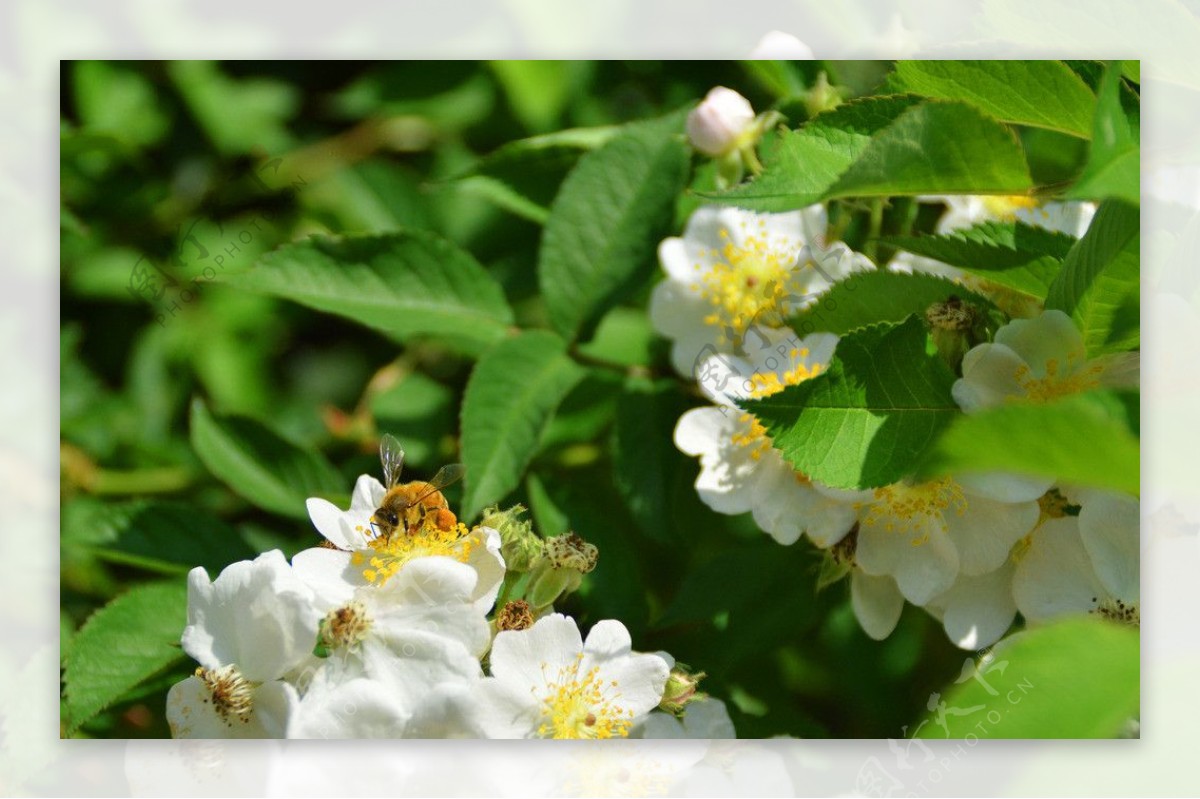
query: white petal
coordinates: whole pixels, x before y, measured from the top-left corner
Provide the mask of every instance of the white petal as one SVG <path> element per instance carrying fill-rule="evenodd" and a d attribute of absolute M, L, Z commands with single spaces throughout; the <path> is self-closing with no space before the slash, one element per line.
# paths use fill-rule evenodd
<path fill-rule="evenodd" d="M 166 714 L 173 738 L 282 738 L 290 716 L 300 700 L 293 686 L 281 681 L 268 682 L 254 690 L 252 713 L 243 721 L 235 717 L 222 717 L 215 709 L 208 689 L 198 677 L 192 676 L 174 685 L 168 692 Z"/>
<path fill-rule="evenodd" d="M 734 444 L 731 436 L 747 427 L 732 410 L 708 407 L 689 410 L 678 421 L 674 435 L 675 444 L 684 454 L 701 456 L 701 471 L 694 484 L 702 501 L 717 512 L 731 515 L 749 511 L 753 502 L 753 476 L 760 464 L 751 457 L 752 447 Z"/>
<path fill-rule="evenodd" d="M 485 737 L 485 733 L 479 721 L 476 707 L 474 687 L 478 683 L 441 683 L 434 687 L 415 708 L 405 727 L 405 737 L 428 739 L 475 739 Z"/>
<path fill-rule="evenodd" d="M 670 237 L 660 243 L 658 251 L 659 261 L 669 281 L 687 286 L 697 283 L 702 271 L 701 264 L 707 265 L 708 258 L 702 258 L 700 247 L 679 237 Z"/>
<path fill-rule="evenodd" d="M 642 724 L 640 737 L 646 739 L 736 739 L 736 733 L 724 703 L 717 699 L 709 697 L 688 703 L 683 719 L 679 719 L 667 712 L 657 711 L 650 713 Z"/>
<path fill-rule="evenodd" d="M 527 692 L 544 688 L 547 678 L 557 677 L 559 670 L 574 662 L 583 649 L 583 642 L 575 620 L 556 613 L 542 617 L 529 629 L 518 631 L 501 631 L 495 636 L 490 655 L 491 672 L 494 677 L 520 691 Z"/>
<path fill-rule="evenodd" d="M 889 636 L 897 624 L 903 610 L 904 600 L 894 579 L 889 576 L 871 576 L 856 568 L 851 575 L 850 584 L 852 607 L 859 622 L 865 632 L 874 640 L 882 640 Z"/>
<path fill-rule="evenodd" d="M 353 535 L 352 527 L 344 522 L 345 513 L 326 500 L 319 498 L 309 498 L 305 503 L 311 520 L 318 531 L 328 540 L 336 546 L 342 549 L 354 548 L 360 544 L 359 540 L 361 536 Z"/>
<path fill-rule="evenodd" d="M 966 493 L 1002 502 L 1017 503 L 1035 501 L 1045 494 L 1054 484 L 1054 479 L 995 472 L 980 472 L 982 473 L 956 475 L 954 480 L 961 485 Z"/>
<path fill-rule="evenodd" d="M 376 681 L 363 677 L 357 677 L 338 684 L 323 680 L 315 681 L 300 703 L 288 728 L 288 738 L 303 739 L 359 739 L 400 737 L 411 714 L 390 696 L 388 691 Z"/>
<path fill-rule="evenodd" d="M 650 712 L 661 702 L 669 672 L 666 662 L 656 655 L 635 653 L 611 658 L 598 658 L 586 653 L 579 672 L 584 673 L 593 665 L 599 666 L 598 681 L 611 687 L 606 695 L 614 706 L 630 711 L 634 718 Z"/>
<path fill-rule="evenodd" d="M 1078 517 L 1078 527 L 1082 542 L 1097 576 L 1112 596 L 1128 603 L 1139 602 L 1140 586 L 1140 504 L 1136 498 L 1111 492 L 1091 490 L 1083 492 L 1081 510 Z"/>
<path fill-rule="evenodd" d="M 584 644 L 583 651 L 588 658 L 598 661 L 622 657 L 630 654 L 632 643 L 630 635 L 627 629 L 620 621 L 611 619 L 598 621 L 589 632 Z"/>
<path fill-rule="evenodd" d="M 498 531 L 485 527 L 476 527 L 471 533 L 472 548 L 467 556 L 466 564 L 476 571 L 477 581 L 471 595 L 471 599 L 476 609 L 485 614 L 493 607 L 506 573 L 506 565 L 501 552 L 502 542 Z"/>
<path fill-rule="evenodd" d="M 1105 596 L 1103 586 L 1095 575 L 1078 531 L 1078 520 L 1072 516 L 1047 520 L 1033 533 L 1029 549 L 1017 560 L 1013 583 L 1013 594 L 1016 606 L 1027 619 L 1035 621 L 1073 613 L 1087 613 Z"/>
<path fill-rule="evenodd" d="M 262 682 L 278 678 L 311 652 L 321 612 L 315 606 L 315 595 L 291 570 L 281 552 L 273 550 L 251 561 L 244 561 L 230 565 L 210 585 L 204 569 L 195 569 L 189 575 L 188 622 L 181 639 L 184 650 L 207 668 L 235 663 L 248 680 Z"/>
<path fill-rule="evenodd" d="M 921 521 L 918 516 L 916 529 L 904 531 L 887 531 L 882 525 L 869 523 L 865 519 L 861 523 L 855 559 L 865 573 L 876 576 L 888 574 L 894 577 L 902 594 L 912 603 L 922 605 L 951 586 L 958 572 L 959 561 L 955 545 L 943 526 L 936 521 Z"/>
<path fill-rule="evenodd" d="M 1027 366 L 1024 360 L 1010 348 L 997 343 L 985 343 L 977 346 L 967 352 L 962 361 L 962 378 L 956 380 L 952 387 L 952 396 L 959 406 L 968 413 L 1002 404 L 1014 397 L 1024 397 L 1026 392 L 1017 379 L 1019 371 Z"/>
<path fill-rule="evenodd" d="M 652 291 L 649 312 L 651 324 L 660 334 L 676 339 L 689 337 L 696 338 L 698 334 L 703 333 L 702 341 L 713 336 L 716 330 L 702 321 L 710 312 L 710 306 L 696 287 L 685 283 L 666 280 L 657 284 Z M 698 348 L 691 356 L 693 361 L 699 353 Z"/>
<path fill-rule="evenodd" d="M 360 571 L 351 566 L 351 553 L 322 547 L 313 547 L 297 553 L 292 559 L 293 573 L 314 592 L 314 603 L 323 613 L 341 606 L 351 599 L 356 588 L 365 584 Z"/>
<path fill-rule="evenodd" d="M 1070 363 L 1082 364 L 1086 357 L 1086 351 L 1081 333 L 1067 314 L 1058 310 L 1049 310 L 1032 319 L 1014 319 L 999 329 L 994 336 L 995 343 L 1006 346 L 1014 352 L 1029 366 L 1033 377 L 1039 378 L 1045 376 L 1047 364 L 1052 360 L 1057 362 L 1061 371 Z"/>
<path fill-rule="evenodd" d="M 479 682 L 473 692 L 475 719 L 488 738 L 503 739 L 521 739 L 534 737 L 540 719 L 538 699 L 529 689 L 522 690 L 497 678 L 486 678 Z M 509 634 L 503 631 L 500 636 Z"/>
<path fill-rule="evenodd" d="M 368 608 L 375 622 L 371 633 L 392 641 L 412 630 L 419 630 L 454 640 L 477 657 L 484 653 L 491 638 L 483 611 L 472 604 L 472 595 L 477 581 L 476 572 L 470 566 L 445 557 L 422 557 L 409 562 L 383 586 L 361 588 L 356 596 L 369 603 Z"/>
<path fill-rule="evenodd" d="M 352 496 L 350 510 L 362 513 L 372 514 L 380 505 L 387 490 L 380 481 L 373 476 L 363 474 L 357 479 Z"/>
<path fill-rule="evenodd" d="M 940 610 L 947 635 L 956 645 L 964 649 L 977 650 L 987 647 L 999 640 L 1010 627 L 1016 614 L 1016 606 L 1012 596 L 1013 565 L 1007 563 L 995 571 L 979 576 L 961 575 L 949 591 L 930 602 Z"/>
<path fill-rule="evenodd" d="M 960 569 L 967 575 L 978 575 L 996 570 L 1006 561 L 1013 546 L 1034 528 L 1041 513 L 1036 502 L 1026 502 L 1014 504 L 998 502 L 976 496 L 968 496 L 966 512 L 961 515 L 950 511 L 946 513 L 947 529 L 958 551 Z"/>

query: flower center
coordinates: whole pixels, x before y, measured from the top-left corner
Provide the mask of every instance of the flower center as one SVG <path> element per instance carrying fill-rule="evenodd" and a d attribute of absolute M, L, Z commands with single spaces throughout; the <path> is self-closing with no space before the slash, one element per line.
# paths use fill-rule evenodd
<path fill-rule="evenodd" d="M 983 204 L 988 213 L 992 216 L 1002 220 L 1012 220 L 1018 211 L 1035 209 L 1039 207 L 1039 202 L 1031 197 L 1019 195 L 1010 195 L 1006 196 L 984 196 Z"/>
<path fill-rule="evenodd" d="M 352 601 L 346 606 L 333 610 L 321 621 L 319 635 L 321 643 L 328 648 L 353 647 L 364 640 L 372 627 L 373 622 L 362 603 L 358 601 Z"/>
<path fill-rule="evenodd" d="M 446 556 L 465 563 L 476 542 L 467 527 L 460 522 L 445 529 L 431 523 L 424 525 L 418 533 L 410 534 L 399 530 L 391 536 L 379 536 L 368 541 L 368 549 L 355 551 L 351 557 L 351 564 L 357 566 L 367 565 L 361 573 L 368 582 L 379 585 L 386 583 L 404 564 L 418 557 L 431 556 Z"/>
<path fill-rule="evenodd" d="M 542 722 L 538 729 L 539 736 L 560 739 L 599 739 L 628 736 L 632 720 L 632 710 L 623 709 L 614 702 L 619 697 L 617 681 L 605 683 L 600 680 L 598 666 L 581 673 L 582 657 L 580 653 L 572 663 L 561 668 L 553 681 L 551 691 L 542 701 Z M 543 663 L 543 672 L 548 667 Z"/>
<path fill-rule="evenodd" d="M 911 543 L 914 547 L 923 544 L 928 540 L 928 530 L 930 523 L 943 524 L 946 511 L 952 511 L 961 517 L 967 509 L 967 501 L 959 485 L 946 476 L 933 481 L 915 485 L 897 484 L 874 489 L 874 501 L 868 508 L 864 522 L 873 526 L 882 526 L 886 531 L 914 534 Z"/>
<path fill-rule="evenodd" d="M 236 721 L 248 723 L 253 710 L 253 686 L 233 664 L 214 669 L 197 668 L 195 674 L 210 692 L 212 704 L 219 717 L 230 727 Z"/>
<path fill-rule="evenodd" d="M 711 313 L 704 318 L 705 323 L 720 328 L 722 341 L 737 346 L 751 324 L 778 328 L 790 313 L 787 301 L 801 299 L 790 294 L 788 285 L 799 249 L 784 237 L 770 239 L 765 230 L 765 221 L 759 220 L 759 231 L 744 236 L 741 246 L 734 245 L 727 230 L 721 230 L 720 236 L 724 243 L 720 249 L 711 251 L 712 266 L 700 276 L 700 282 L 696 287 L 712 307 Z"/>
<path fill-rule="evenodd" d="M 1052 358 L 1047 361 L 1044 377 L 1038 378 L 1034 377 L 1029 367 L 1023 364 L 1016 369 L 1015 378 L 1025 393 L 1027 399 L 1036 402 L 1046 402 L 1094 388 L 1099 385 L 1102 368 L 1099 364 L 1085 365 L 1081 368 L 1075 367 L 1076 357 L 1069 357 L 1065 370 L 1058 359 Z"/>
<path fill-rule="evenodd" d="M 1101 599 L 1093 596 L 1092 601 L 1098 604 L 1088 613 L 1094 613 L 1110 620 L 1133 626 L 1140 626 L 1140 608 L 1134 603 L 1127 604 L 1120 600 L 1109 597 Z"/>

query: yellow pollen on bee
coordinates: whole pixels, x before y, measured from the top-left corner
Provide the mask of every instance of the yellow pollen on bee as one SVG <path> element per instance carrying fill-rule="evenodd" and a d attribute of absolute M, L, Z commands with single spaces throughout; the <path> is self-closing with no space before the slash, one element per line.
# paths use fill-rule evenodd
<path fill-rule="evenodd" d="M 727 230 L 721 230 L 722 247 L 705 253 L 713 263 L 700 277 L 700 282 L 694 286 L 711 307 L 711 312 L 704 318 L 705 323 L 720 328 L 723 343 L 736 344 L 751 325 L 774 327 L 782 324 L 787 314 L 785 302 L 790 295 L 788 284 L 799 250 L 785 238 L 779 237 L 773 240 L 766 234 L 765 225 L 760 219 L 759 229 L 744 235 L 740 246 L 734 243 Z"/>
<path fill-rule="evenodd" d="M 622 708 L 614 701 L 619 697 L 617 681 L 611 680 L 606 684 L 600 679 L 598 666 L 583 670 L 581 653 L 569 664 L 560 668 L 557 673 L 546 680 L 551 690 L 542 700 L 542 720 L 538 728 L 538 736 L 559 739 L 603 739 L 628 736 L 633 716 L 632 710 Z M 543 664 L 543 674 L 549 666 Z"/>
<path fill-rule="evenodd" d="M 1025 399 L 1036 402 L 1047 402 L 1098 387 L 1103 367 L 1099 364 L 1084 365 L 1082 369 L 1076 366 L 1078 358 L 1070 357 L 1065 368 L 1059 359 L 1053 358 L 1047 360 L 1044 376 L 1038 378 L 1033 376 L 1032 371 L 1025 363 L 1015 369 L 1014 376 L 1016 381 L 1025 393 Z"/>
<path fill-rule="evenodd" d="M 363 567 L 362 574 L 369 583 L 382 585 L 399 571 L 403 565 L 417 557 L 432 556 L 446 556 L 465 563 L 476 543 L 471 537 L 471 531 L 461 522 L 446 530 L 441 529 L 430 518 L 418 532 L 409 534 L 399 530 L 389 536 L 378 536 L 367 543 L 369 550 L 354 551 L 351 556 L 351 564 L 357 568 Z"/>
<path fill-rule="evenodd" d="M 914 535 L 909 542 L 914 546 L 921 546 L 929 540 L 928 523 L 944 523 L 945 514 L 949 511 L 961 516 L 967 511 L 967 500 L 959 485 L 949 478 L 940 478 L 932 481 L 915 485 L 897 484 L 875 489 L 874 498 L 867 509 L 864 523 L 892 532 Z"/>

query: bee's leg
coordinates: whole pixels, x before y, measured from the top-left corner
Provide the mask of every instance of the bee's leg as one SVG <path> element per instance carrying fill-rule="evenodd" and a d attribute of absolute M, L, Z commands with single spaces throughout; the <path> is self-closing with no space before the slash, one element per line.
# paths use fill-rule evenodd
<path fill-rule="evenodd" d="M 454 513 L 447 508 L 439 508 L 434 511 L 434 520 L 435 524 L 439 530 L 447 531 L 453 529 L 457 523 L 457 519 Z"/>

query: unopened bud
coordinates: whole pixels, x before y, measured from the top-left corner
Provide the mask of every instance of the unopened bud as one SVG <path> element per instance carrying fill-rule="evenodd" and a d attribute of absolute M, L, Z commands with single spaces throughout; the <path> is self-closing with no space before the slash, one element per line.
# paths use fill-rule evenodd
<path fill-rule="evenodd" d="M 684 714 L 687 704 L 707 696 L 697 690 L 700 682 L 706 675 L 702 672 L 691 674 L 681 667 L 676 666 L 671 672 L 668 678 L 662 699 L 659 704 L 659 708 L 678 716 Z"/>
<path fill-rule="evenodd" d="M 829 83 L 826 74 L 822 70 L 812 87 L 805 96 L 805 107 L 810 117 L 835 108 L 842 103 L 843 99 L 842 91 Z"/>
<path fill-rule="evenodd" d="M 533 567 L 526 596 L 532 606 L 539 610 L 548 607 L 561 597 L 577 590 L 582 582 L 582 576 L 595 568 L 598 560 L 598 549 L 573 532 L 548 539 L 544 543 L 544 554 Z"/>
<path fill-rule="evenodd" d="M 527 629 L 533 626 L 534 618 L 530 605 L 524 600 L 514 600 L 507 603 L 496 616 L 496 626 L 499 631 L 515 631 Z"/>
<path fill-rule="evenodd" d="M 933 340 L 938 352 L 949 367 L 956 372 L 967 351 L 971 349 L 981 337 L 978 330 L 981 319 L 980 313 L 973 305 L 967 304 L 955 296 L 951 296 L 944 302 L 935 303 L 926 310 L 925 318 L 930 327 Z"/>
<path fill-rule="evenodd" d="M 755 113 L 748 100 L 735 91 L 724 87 L 716 87 L 709 92 L 701 103 L 688 114 L 686 126 L 689 139 L 696 150 L 714 157 L 723 156 L 739 148 L 742 144 L 743 137 L 751 128 L 755 119 Z"/>
<path fill-rule="evenodd" d="M 589 543 L 576 534 L 572 532 L 567 534 L 548 539 L 545 543 L 545 554 L 555 569 L 572 569 L 584 574 L 591 572 L 596 566 L 598 559 L 598 551 L 597 547 Z"/>
<path fill-rule="evenodd" d="M 531 522 L 523 518 L 526 509 L 518 503 L 503 512 L 495 506 L 485 509 L 480 525 L 497 530 L 501 539 L 501 553 L 508 571 L 521 572 L 528 571 L 536 559 L 542 555 L 544 542 L 532 529 Z"/>

